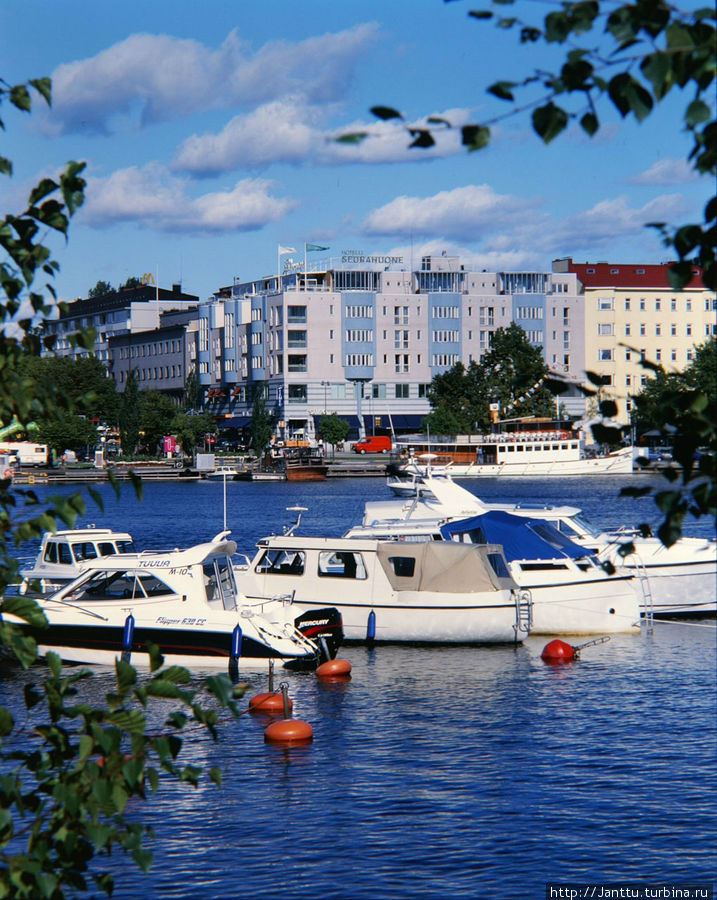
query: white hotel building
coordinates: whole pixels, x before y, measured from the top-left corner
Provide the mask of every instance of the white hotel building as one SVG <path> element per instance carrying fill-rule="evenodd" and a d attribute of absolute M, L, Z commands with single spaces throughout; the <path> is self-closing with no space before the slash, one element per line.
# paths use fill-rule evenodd
<path fill-rule="evenodd" d="M 415 269 L 402 258 L 346 251 L 339 257 L 313 261 L 308 273 L 288 262 L 283 275 L 232 284 L 199 306 L 198 376 L 205 393 L 205 405 L 228 426 L 247 426 L 257 390 L 262 389 L 280 436 L 314 436 L 320 415 L 335 412 L 350 421 L 353 437 L 363 432 L 419 430 L 422 418 L 431 410 L 425 393 L 433 377 L 461 361 L 467 365 L 489 349 L 492 333 L 514 321 L 524 329 L 533 344 L 541 346 L 549 368 L 581 381 L 586 364 L 584 304 L 575 272 L 492 272 L 467 270 L 457 256 L 426 256 Z M 582 394 L 559 398 L 570 413 L 578 415 L 585 411 Z"/>

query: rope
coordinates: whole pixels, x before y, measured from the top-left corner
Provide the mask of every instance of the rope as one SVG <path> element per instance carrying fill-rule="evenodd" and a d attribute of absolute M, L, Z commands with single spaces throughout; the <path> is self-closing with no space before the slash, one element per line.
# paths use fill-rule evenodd
<path fill-rule="evenodd" d="M 667 619 L 654 619 L 653 624 L 664 624 L 679 625 L 691 627 L 701 627 L 713 629 L 717 629 L 717 624 L 688 622 L 687 621 Z"/>

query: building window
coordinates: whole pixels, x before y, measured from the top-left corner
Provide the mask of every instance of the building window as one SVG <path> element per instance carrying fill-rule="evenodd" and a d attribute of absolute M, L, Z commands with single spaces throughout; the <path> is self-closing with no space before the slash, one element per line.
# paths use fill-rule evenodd
<path fill-rule="evenodd" d="M 395 370 L 396 373 L 407 373 L 409 370 L 409 356 L 406 354 L 395 354 L 394 360 Z"/>
<path fill-rule="evenodd" d="M 288 348 L 306 348 L 307 344 L 307 330 L 288 330 L 287 344 Z"/>
<path fill-rule="evenodd" d="M 288 373 L 305 373 L 307 370 L 307 356 L 304 354 L 296 355 L 288 354 Z"/>
<path fill-rule="evenodd" d="M 645 337 L 646 333 L 646 326 L 643 322 L 641 325 L 640 323 L 640 335 Z"/>
<path fill-rule="evenodd" d="M 631 332 L 631 327 L 629 323 L 628 322 L 625 326 L 625 336 L 630 336 Z"/>
<path fill-rule="evenodd" d="M 289 324 L 306 324 L 307 319 L 306 314 L 307 307 L 304 305 L 289 305 L 287 309 L 287 320 Z"/>
<path fill-rule="evenodd" d="M 613 323 L 599 323 L 598 326 L 598 336 L 612 336 L 614 333 Z"/>
<path fill-rule="evenodd" d="M 646 302 L 644 298 L 641 298 L 639 302 L 639 307 L 642 312 L 646 309 Z"/>
<path fill-rule="evenodd" d="M 630 311 L 631 307 L 631 302 L 630 298 L 625 298 L 624 307 L 626 311 Z"/>
<path fill-rule="evenodd" d="M 288 384 L 288 403 L 305 403 L 307 399 L 307 384 Z"/>
<path fill-rule="evenodd" d="M 608 349 L 598 349 L 598 359 L 601 361 L 611 361 L 613 358 L 613 352 L 612 347 Z"/>
<path fill-rule="evenodd" d="M 395 384 L 395 395 L 396 399 L 409 399 L 409 384 Z"/>

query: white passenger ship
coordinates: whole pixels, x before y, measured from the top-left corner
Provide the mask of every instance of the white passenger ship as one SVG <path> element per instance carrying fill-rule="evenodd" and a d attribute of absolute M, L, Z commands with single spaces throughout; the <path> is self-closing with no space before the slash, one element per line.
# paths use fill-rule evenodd
<path fill-rule="evenodd" d="M 564 428 L 546 429 L 540 421 L 522 423 L 519 429 L 488 434 L 445 436 L 407 435 L 396 439 L 395 448 L 401 456 L 409 458 L 431 453 L 434 463 L 451 464 L 450 472 L 453 477 L 519 476 L 556 477 L 613 474 L 630 474 L 633 470 L 634 448 L 627 447 L 602 455 L 590 455 L 586 450 L 584 433 L 571 431 Z"/>

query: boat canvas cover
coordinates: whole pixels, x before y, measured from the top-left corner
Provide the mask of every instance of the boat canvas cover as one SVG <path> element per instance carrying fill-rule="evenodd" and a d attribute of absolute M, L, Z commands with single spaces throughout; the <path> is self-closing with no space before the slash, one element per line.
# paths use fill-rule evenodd
<path fill-rule="evenodd" d="M 591 554 L 586 549 L 572 542 L 551 523 L 543 520 L 514 515 L 501 511 L 491 511 L 484 514 L 442 525 L 440 531 L 446 541 L 454 540 L 454 536 L 469 535 L 471 541 L 480 544 L 486 543 L 502 545 L 507 561 L 524 560 L 551 559 L 568 557 L 574 559 L 583 558 Z"/>
<path fill-rule="evenodd" d="M 451 593 L 466 593 L 509 589 L 515 586 L 511 578 L 499 578 L 494 572 L 486 557 L 486 551 L 473 545 L 433 542 L 409 543 L 391 541 L 379 543 L 377 553 L 379 561 L 392 587 L 397 590 Z"/>

